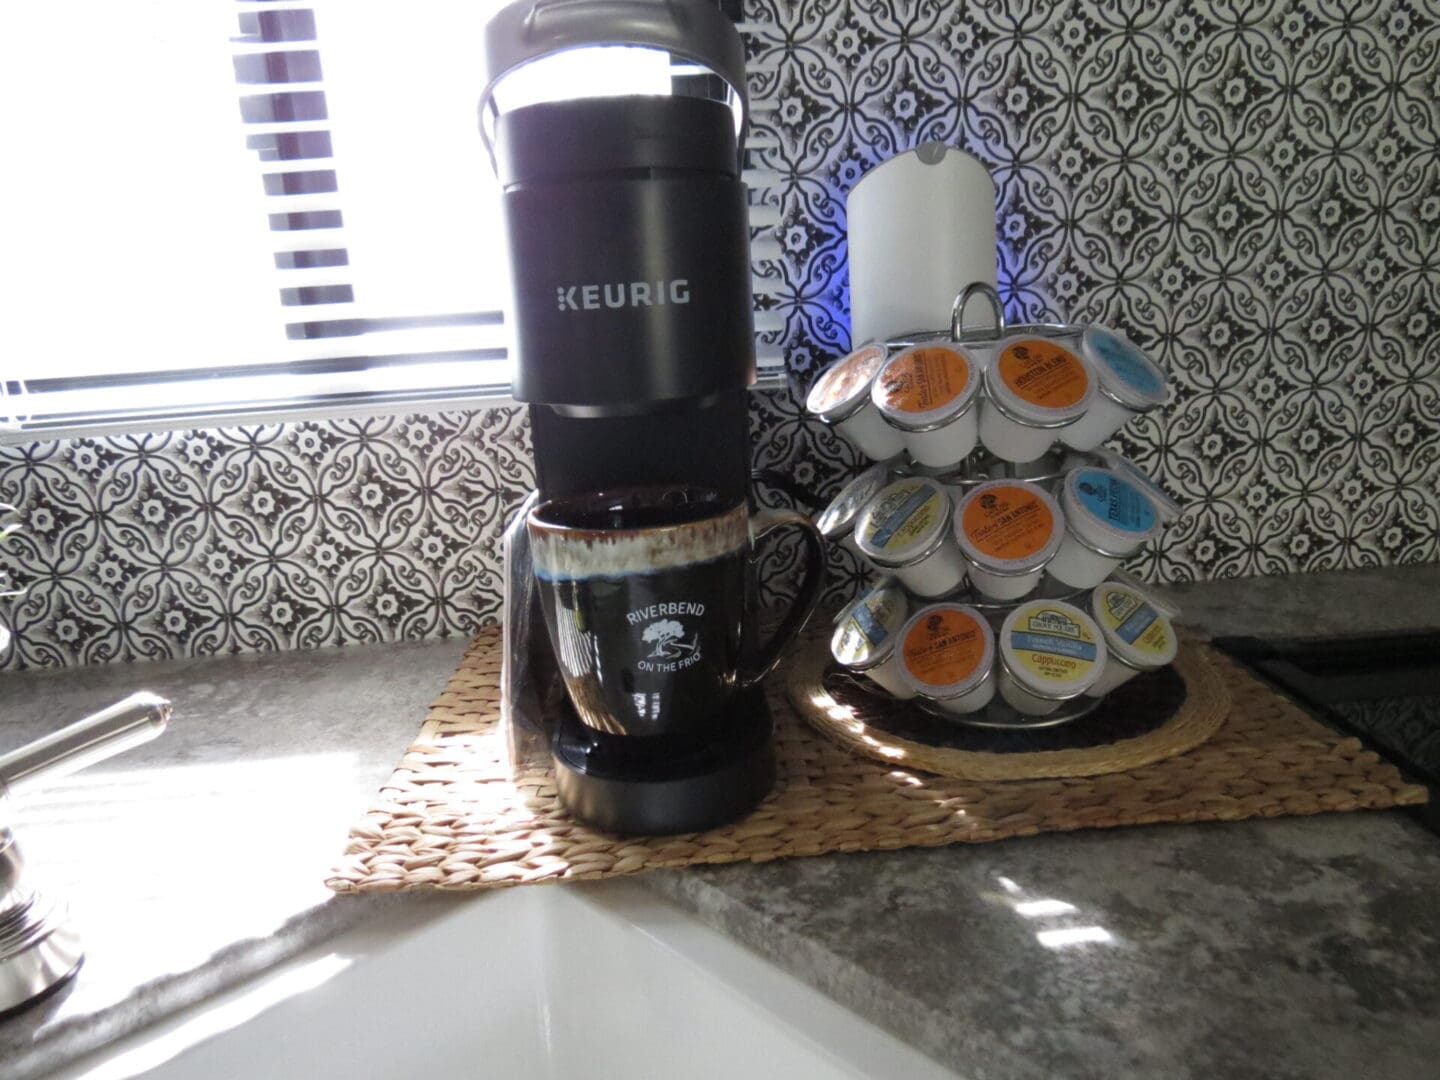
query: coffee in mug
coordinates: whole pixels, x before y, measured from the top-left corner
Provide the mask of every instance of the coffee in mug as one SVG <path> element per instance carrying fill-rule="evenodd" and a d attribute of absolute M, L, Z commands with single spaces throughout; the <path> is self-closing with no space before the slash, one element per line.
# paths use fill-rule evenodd
<path fill-rule="evenodd" d="M 526 521 L 546 625 L 567 691 L 581 722 L 599 731 L 630 736 L 699 734 L 721 725 L 737 691 L 754 685 L 775 666 L 783 649 L 803 626 L 818 599 L 824 568 L 823 541 L 813 524 L 794 512 L 765 510 L 751 516 L 745 502 L 699 486 L 669 485 L 584 493 L 551 499 L 534 508 Z M 785 526 L 801 530 L 808 564 L 797 599 L 770 641 L 755 641 L 745 606 L 754 546 L 762 537 Z"/>

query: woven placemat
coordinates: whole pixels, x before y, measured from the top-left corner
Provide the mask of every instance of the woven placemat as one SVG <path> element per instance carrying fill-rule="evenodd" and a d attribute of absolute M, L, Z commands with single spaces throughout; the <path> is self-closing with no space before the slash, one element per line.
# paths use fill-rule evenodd
<path fill-rule="evenodd" d="M 828 853 L 981 842 L 1053 831 L 1158 823 L 1238 819 L 1386 807 L 1424 802 L 1427 794 L 1354 740 L 1322 726 L 1220 653 L 1206 652 L 1228 689 L 1232 705 L 1229 719 L 1213 737 L 1188 753 L 1123 772 L 1081 778 L 980 782 L 935 776 L 853 755 L 811 730 L 783 698 L 783 678 L 772 679 L 770 700 L 775 719 L 779 780 L 775 791 L 748 817 L 722 829 L 676 837 L 619 838 L 576 824 L 560 806 L 548 768 L 510 776 L 499 714 L 500 632 L 488 629 L 478 636 L 376 803 L 352 830 L 345 854 L 326 880 L 336 892 L 373 892 L 418 887 L 480 889 L 544 881 L 601 878 L 653 869 Z"/>
<path fill-rule="evenodd" d="M 1201 646 L 1187 641 L 1181 646 L 1173 666 L 1138 676 L 1111 693 L 1094 712 L 1059 727 L 998 731 L 971 727 L 927 713 L 914 702 L 898 701 L 836 667 L 824 638 L 811 638 L 799 648 L 784 677 L 791 704 L 818 731 L 852 752 L 883 762 L 967 780 L 1018 780 L 1098 775 L 1135 769 L 1190 751 L 1215 735 L 1231 711 L 1228 685 Z"/>

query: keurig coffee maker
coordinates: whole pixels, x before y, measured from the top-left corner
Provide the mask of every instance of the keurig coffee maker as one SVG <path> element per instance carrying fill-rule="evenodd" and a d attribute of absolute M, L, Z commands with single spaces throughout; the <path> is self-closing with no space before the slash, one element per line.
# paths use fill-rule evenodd
<path fill-rule="evenodd" d="M 747 386 L 755 378 L 747 193 L 739 177 L 745 112 L 743 47 L 735 25 L 708 0 L 524 0 L 502 8 L 487 26 L 480 126 L 500 181 L 511 277 L 515 399 L 529 404 L 540 499 L 641 485 L 686 484 L 744 499 L 748 484 Z M 577 817 L 616 832 L 671 832 L 699 830 L 743 814 L 770 789 L 774 774 L 769 715 L 758 691 L 743 695 L 721 734 L 631 736 L 606 734 L 580 723 L 554 685 L 555 660 L 538 612 L 522 520 L 507 533 L 505 706 L 514 757 L 552 754 L 561 796 Z"/>

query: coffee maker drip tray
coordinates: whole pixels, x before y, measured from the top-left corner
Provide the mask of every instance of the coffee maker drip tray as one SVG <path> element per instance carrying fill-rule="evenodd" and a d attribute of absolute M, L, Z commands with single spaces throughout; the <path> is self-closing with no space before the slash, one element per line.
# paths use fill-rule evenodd
<path fill-rule="evenodd" d="M 702 831 L 734 820 L 748 812 L 771 790 L 776 777 L 771 718 L 762 688 L 743 691 L 726 717 L 723 737 L 712 733 L 703 738 L 671 736 L 634 737 L 605 735 L 581 723 L 563 692 L 548 701 L 556 718 L 552 747 L 557 786 L 562 800 L 580 819 L 597 828 L 621 834 L 670 834 Z"/>

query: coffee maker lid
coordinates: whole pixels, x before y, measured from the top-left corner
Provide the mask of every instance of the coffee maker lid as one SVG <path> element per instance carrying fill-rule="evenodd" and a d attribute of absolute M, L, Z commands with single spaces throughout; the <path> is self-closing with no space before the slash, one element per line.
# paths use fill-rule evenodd
<path fill-rule="evenodd" d="M 483 64 L 484 89 L 479 100 L 480 131 L 489 150 L 497 108 L 494 91 L 507 75 L 528 63 L 566 51 L 599 46 L 628 46 L 662 50 L 704 68 L 723 79 L 741 106 L 736 118 L 737 137 L 743 124 L 746 108 L 744 47 L 737 28 L 715 4 L 704 0 L 515 0 L 499 10 L 485 26 Z"/>

